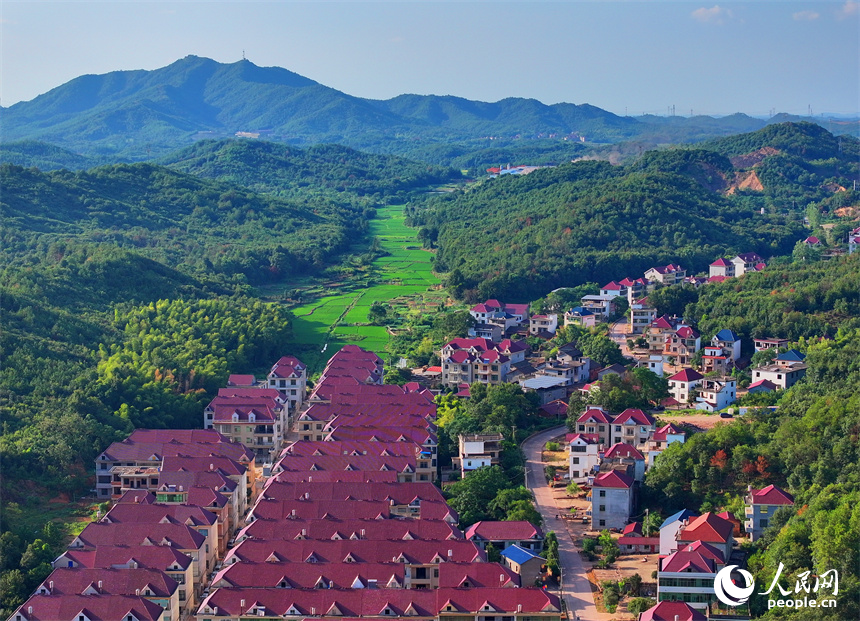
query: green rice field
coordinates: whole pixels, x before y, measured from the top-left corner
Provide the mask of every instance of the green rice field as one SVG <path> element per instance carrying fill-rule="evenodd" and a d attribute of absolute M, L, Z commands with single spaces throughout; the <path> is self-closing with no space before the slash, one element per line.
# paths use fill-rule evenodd
<path fill-rule="evenodd" d="M 383 250 L 390 254 L 373 260 L 369 285 L 353 282 L 331 285 L 332 295 L 326 295 L 324 290 L 319 291 L 319 298 L 291 309 L 295 313 L 294 332 L 297 343 L 318 346 L 319 359 L 324 361 L 343 344 L 355 344 L 383 355 L 390 336 L 386 327 L 354 324 L 366 324 L 369 306 L 375 301 L 416 309 L 433 308 L 445 302 L 446 294 L 437 288 L 440 282 L 431 271 L 430 255 L 416 238 L 416 230 L 404 225 L 403 206 L 396 205 L 378 208 L 376 218 L 370 221 L 371 235 L 377 237 Z M 312 368 L 317 367 L 316 361 L 307 360 Z M 322 350 L 327 343 L 328 348 L 324 354 Z"/>

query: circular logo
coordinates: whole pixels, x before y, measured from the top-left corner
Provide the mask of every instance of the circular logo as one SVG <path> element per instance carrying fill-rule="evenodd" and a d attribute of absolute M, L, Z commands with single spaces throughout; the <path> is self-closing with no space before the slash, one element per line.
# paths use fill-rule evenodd
<path fill-rule="evenodd" d="M 729 606 L 738 606 L 744 604 L 752 594 L 755 588 L 753 576 L 747 571 L 743 569 L 739 569 L 737 565 L 728 565 L 718 572 L 714 579 L 714 588 L 717 598 L 723 603 Z M 735 584 L 731 578 L 731 574 L 734 569 L 744 578 L 745 586 L 741 587 Z"/>

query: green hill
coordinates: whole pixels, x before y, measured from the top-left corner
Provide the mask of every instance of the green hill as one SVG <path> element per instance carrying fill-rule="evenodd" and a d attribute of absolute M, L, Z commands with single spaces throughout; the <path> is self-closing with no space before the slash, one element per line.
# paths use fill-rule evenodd
<path fill-rule="evenodd" d="M 732 252 L 755 251 L 765 257 L 789 253 L 803 232 L 798 222 L 775 215 L 762 215 L 703 183 L 705 177 L 722 182 L 721 171 L 731 167 L 726 159 L 704 151 L 691 156 L 684 151 L 685 161 L 678 163 L 676 154 L 656 154 L 647 161 L 628 167 L 614 167 L 602 162 L 581 162 L 540 170 L 523 177 L 506 176 L 488 181 L 467 192 L 440 198 L 415 220 L 424 224 L 423 238 L 438 246 L 436 269 L 450 272 L 449 281 L 462 296 L 479 298 L 532 299 L 558 287 L 641 275 L 647 268 L 672 262 L 681 263 L 691 274 L 705 269 L 715 258 Z"/>
<path fill-rule="evenodd" d="M 347 201 L 336 203 L 324 197 L 290 200 L 254 193 L 235 186 L 200 178 L 149 164 L 107 166 L 84 172 L 57 171 L 44 173 L 11 165 L 0 165 L 0 182 L 3 186 L 2 211 L 7 236 L 18 233 L 32 239 L 68 239 L 109 244 L 128 249 L 191 274 L 212 273 L 228 278 L 241 273 L 251 282 L 272 281 L 317 269 L 343 250 L 367 229 L 366 206 Z"/>
<path fill-rule="evenodd" d="M 244 140 L 225 140 L 221 141 L 202 141 L 161 158 L 158 163 L 202 178 L 215 179 L 247 187 L 259 192 L 272 193 L 281 196 L 306 196 L 316 193 L 343 194 L 380 198 L 397 196 L 435 184 L 441 184 L 460 178 L 459 170 L 410 161 L 400 157 L 365 153 L 338 145 L 317 145 L 305 149 L 278 143 Z"/>

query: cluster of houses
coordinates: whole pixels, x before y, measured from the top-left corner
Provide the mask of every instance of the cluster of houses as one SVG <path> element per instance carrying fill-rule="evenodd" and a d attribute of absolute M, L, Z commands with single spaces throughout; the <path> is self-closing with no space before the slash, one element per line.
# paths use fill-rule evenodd
<path fill-rule="evenodd" d="M 437 462 L 434 395 L 414 383 L 403 387 L 382 385 L 383 362 L 376 354 L 348 345 L 332 357 L 312 392 L 306 395 L 306 367 L 292 356 L 279 359 L 263 383 L 250 376 L 233 376 L 204 412 L 205 430 L 137 430 L 124 441 L 114 443 L 95 459 L 99 496 L 114 503 L 105 515 L 86 526 L 54 564 L 55 571 L 12 616 L 11 621 L 177 621 L 195 617 L 198 621 L 303 618 L 413 617 L 419 619 L 476 619 L 499 614 L 512 621 L 531 619 L 561 620 L 559 598 L 531 585 L 542 570 L 543 533 L 528 522 L 479 522 L 464 533 L 457 528 L 458 517 L 434 484 Z M 505 564 L 487 562 L 488 543 L 503 551 Z M 287 441 L 285 428 L 293 420 L 299 439 Z"/>
<path fill-rule="evenodd" d="M 99 496 L 115 501 L 107 513 L 85 527 L 53 564 L 54 570 L 25 604 L 10 617 L 13 621 L 27 621 L 56 619 L 138 621 L 178 621 L 192 615 L 215 567 L 226 555 L 231 532 L 237 527 L 259 488 L 260 474 L 254 452 L 213 430 L 135 430 L 125 441 L 113 443 L 97 457 L 95 465 Z"/>

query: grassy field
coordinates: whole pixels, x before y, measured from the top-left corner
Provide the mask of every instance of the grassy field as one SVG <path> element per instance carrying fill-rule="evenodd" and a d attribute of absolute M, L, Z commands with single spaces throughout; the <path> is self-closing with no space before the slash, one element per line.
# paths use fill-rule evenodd
<path fill-rule="evenodd" d="M 381 248 L 389 255 L 374 259 L 368 278 L 372 284 L 368 285 L 353 281 L 333 283 L 329 287 L 309 289 L 303 295 L 318 295 L 314 300 L 292 308 L 296 316 L 294 331 L 296 339 L 300 344 L 317 345 L 315 359 L 305 360 L 314 371 L 343 344 L 355 344 L 382 355 L 390 337 L 385 327 L 365 325 L 369 308 L 374 301 L 386 302 L 394 306 L 420 310 L 433 308 L 445 302 L 446 294 L 437 288 L 440 282 L 431 271 L 430 253 L 423 249 L 416 238 L 416 230 L 405 226 L 402 206 L 387 206 L 377 210 L 377 217 L 370 223 L 372 235 L 378 238 Z M 329 349 L 321 352 L 326 343 Z"/>

